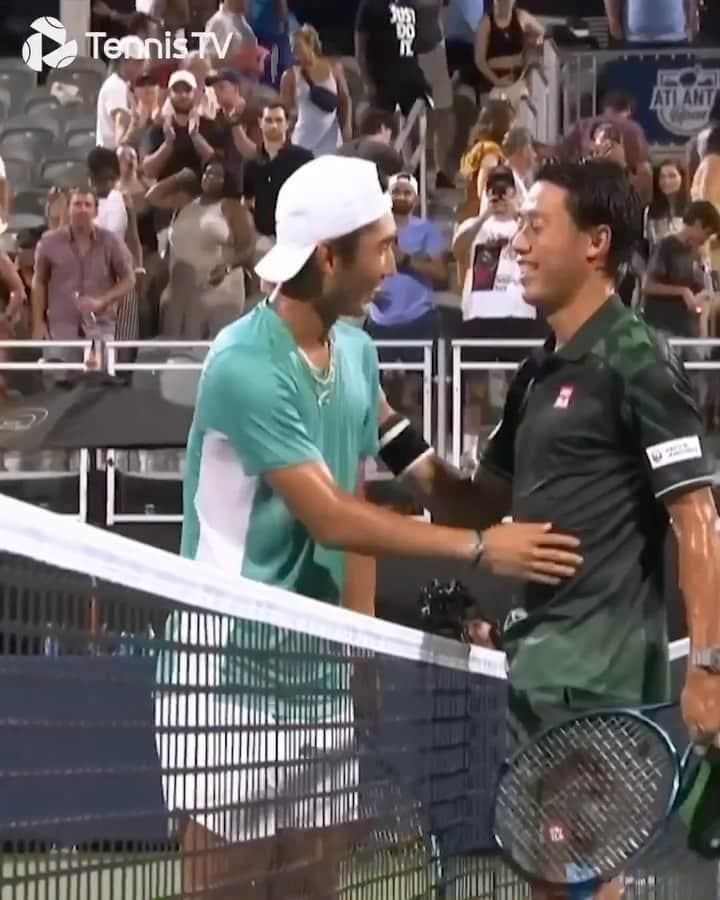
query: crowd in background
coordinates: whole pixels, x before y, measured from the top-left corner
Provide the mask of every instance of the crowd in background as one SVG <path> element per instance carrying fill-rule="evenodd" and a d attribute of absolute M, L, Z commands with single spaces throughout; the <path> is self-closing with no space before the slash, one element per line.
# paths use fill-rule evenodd
<path fill-rule="evenodd" d="M 485 339 L 542 337 L 546 328 L 523 299 L 511 243 L 520 206 L 544 157 L 611 159 L 632 178 L 647 208 L 634 262 L 618 286 L 625 302 L 637 304 L 657 327 L 673 336 L 694 337 L 716 333 L 713 272 L 720 267 L 720 251 L 712 241 L 720 231 L 720 91 L 703 132 L 689 142 L 687 159 L 666 160 L 653 167 L 643 130 L 633 118 L 633 99 L 617 92 L 604 98 L 598 115 L 580 121 L 556 146 L 541 145 L 517 120 L 518 104 L 528 90 L 526 72 L 542 53 L 544 25 L 513 0 L 445 0 L 361 0 L 355 22 L 355 60 L 326 55 L 316 28 L 296 21 L 284 0 L 148 1 L 129 4 L 95 2 L 94 25 L 121 39 L 122 59 L 109 67 L 95 96 L 78 98 L 93 106 L 96 124 L 73 176 L 49 187 L 38 226 L 17 231 L 10 255 L 0 255 L 0 278 L 5 292 L 2 337 L 68 340 L 84 337 L 134 340 L 158 337 L 196 341 L 212 339 L 224 325 L 251 309 L 271 288 L 256 279 L 253 265 L 274 244 L 276 196 L 288 176 L 317 154 L 356 154 L 375 161 L 391 192 L 398 231 L 395 275 L 388 278 L 362 325 L 378 340 L 432 339 L 441 334 Z M 409 149 L 393 146 L 400 126 L 418 100 L 430 100 L 430 202 L 450 191 L 454 215 L 419 216 L 418 172 L 409 165 Z M 184 60 L 168 62 L 152 53 L 152 38 L 203 30 L 228 47 L 224 57 L 195 48 Z M 11 155 L 0 132 L 0 221 L 12 224 L 15 200 L 26 186 L 13 183 Z M 678 1 L 683 17 L 668 40 L 692 40 L 697 30 L 697 6 Z M 477 387 L 475 435 L 489 417 L 490 392 L 485 380 Z M 476 350 L 478 360 L 516 360 L 518 351 Z M 607 3 L 610 37 L 622 38 L 617 3 Z M 457 96 L 471 96 L 474 124 L 458 112 Z M 51 350 L 48 355 L 71 359 L 73 351 Z"/>

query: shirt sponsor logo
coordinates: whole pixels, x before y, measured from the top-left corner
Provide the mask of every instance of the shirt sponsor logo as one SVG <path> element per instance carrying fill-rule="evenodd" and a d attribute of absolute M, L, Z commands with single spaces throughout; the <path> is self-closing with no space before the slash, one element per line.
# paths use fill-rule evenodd
<path fill-rule="evenodd" d="M 691 460 L 702 458 L 702 450 L 699 436 L 692 435 L 649 446 L 646 451 L 652 470 Z"/>
<path fill-rule="evenodd" d="M 554 408 L 564 409 L 568 409 L 574 390 L 574 386 L 570 385 L 563 385 L 561 388 L 554 404 Z"/>

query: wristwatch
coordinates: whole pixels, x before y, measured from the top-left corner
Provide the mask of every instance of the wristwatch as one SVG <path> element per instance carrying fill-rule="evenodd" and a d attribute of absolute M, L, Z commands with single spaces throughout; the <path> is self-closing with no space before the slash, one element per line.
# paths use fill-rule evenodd
<path fill-rule="evenodd" d="M 720 674 L 720 648 L 712 648 L 703 650 L 694 650 L 691 657 L 692 665 L 698 668 L 704 669 L 715 674 Z"/>

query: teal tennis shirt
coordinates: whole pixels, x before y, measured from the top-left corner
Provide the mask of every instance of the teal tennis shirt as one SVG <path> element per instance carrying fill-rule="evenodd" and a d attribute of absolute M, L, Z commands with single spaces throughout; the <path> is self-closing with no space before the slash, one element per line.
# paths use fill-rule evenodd
<path fill-rule="evenodd" d="M 288 329 L 267 301 L 226 328 L 214 342 L 204 363 L 187 450 L 181 554 L 244 577 L 327 602 L 339 603 L 342 589 L 344 552 L 318 545 L 263 477 L 270 471 L 311 462 L 323 463 L 342 492 L 355 491 L 359 462 L 377 454 L 379 383 L 377 353 L 369 337 L 360 329 L 339 322 L 331 329 L 333 376 L 325 380 L 311 370 Z M 302 694 L 315 708 L 324 706 L 319 695 L 337 685 L 337 665 L 326 665 L 330 649 L 304 636 L 238 619 L 213 629 L 212 682 L 246 691 L 264 695 L 264 703 L 296 703 Z M 295 611 L 288 608 L 288 622 Z"/>

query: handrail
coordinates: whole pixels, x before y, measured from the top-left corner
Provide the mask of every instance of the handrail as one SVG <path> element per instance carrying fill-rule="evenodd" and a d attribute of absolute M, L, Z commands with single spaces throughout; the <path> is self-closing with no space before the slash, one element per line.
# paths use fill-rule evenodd
<path fill-rule="evenodd" d="M 426 99 L 417 99 L 414 104 L 404 122 L 395 142 L 395 149 L 401 154 L 412 137 L 416 124 L 419 130 L 419 143 L 410 159 L 409 167 L 412 170 L 419 169 L 420 212 L 422 217 L 426 218 L 428 213 L 427 194 L 427 105 Z"/>

